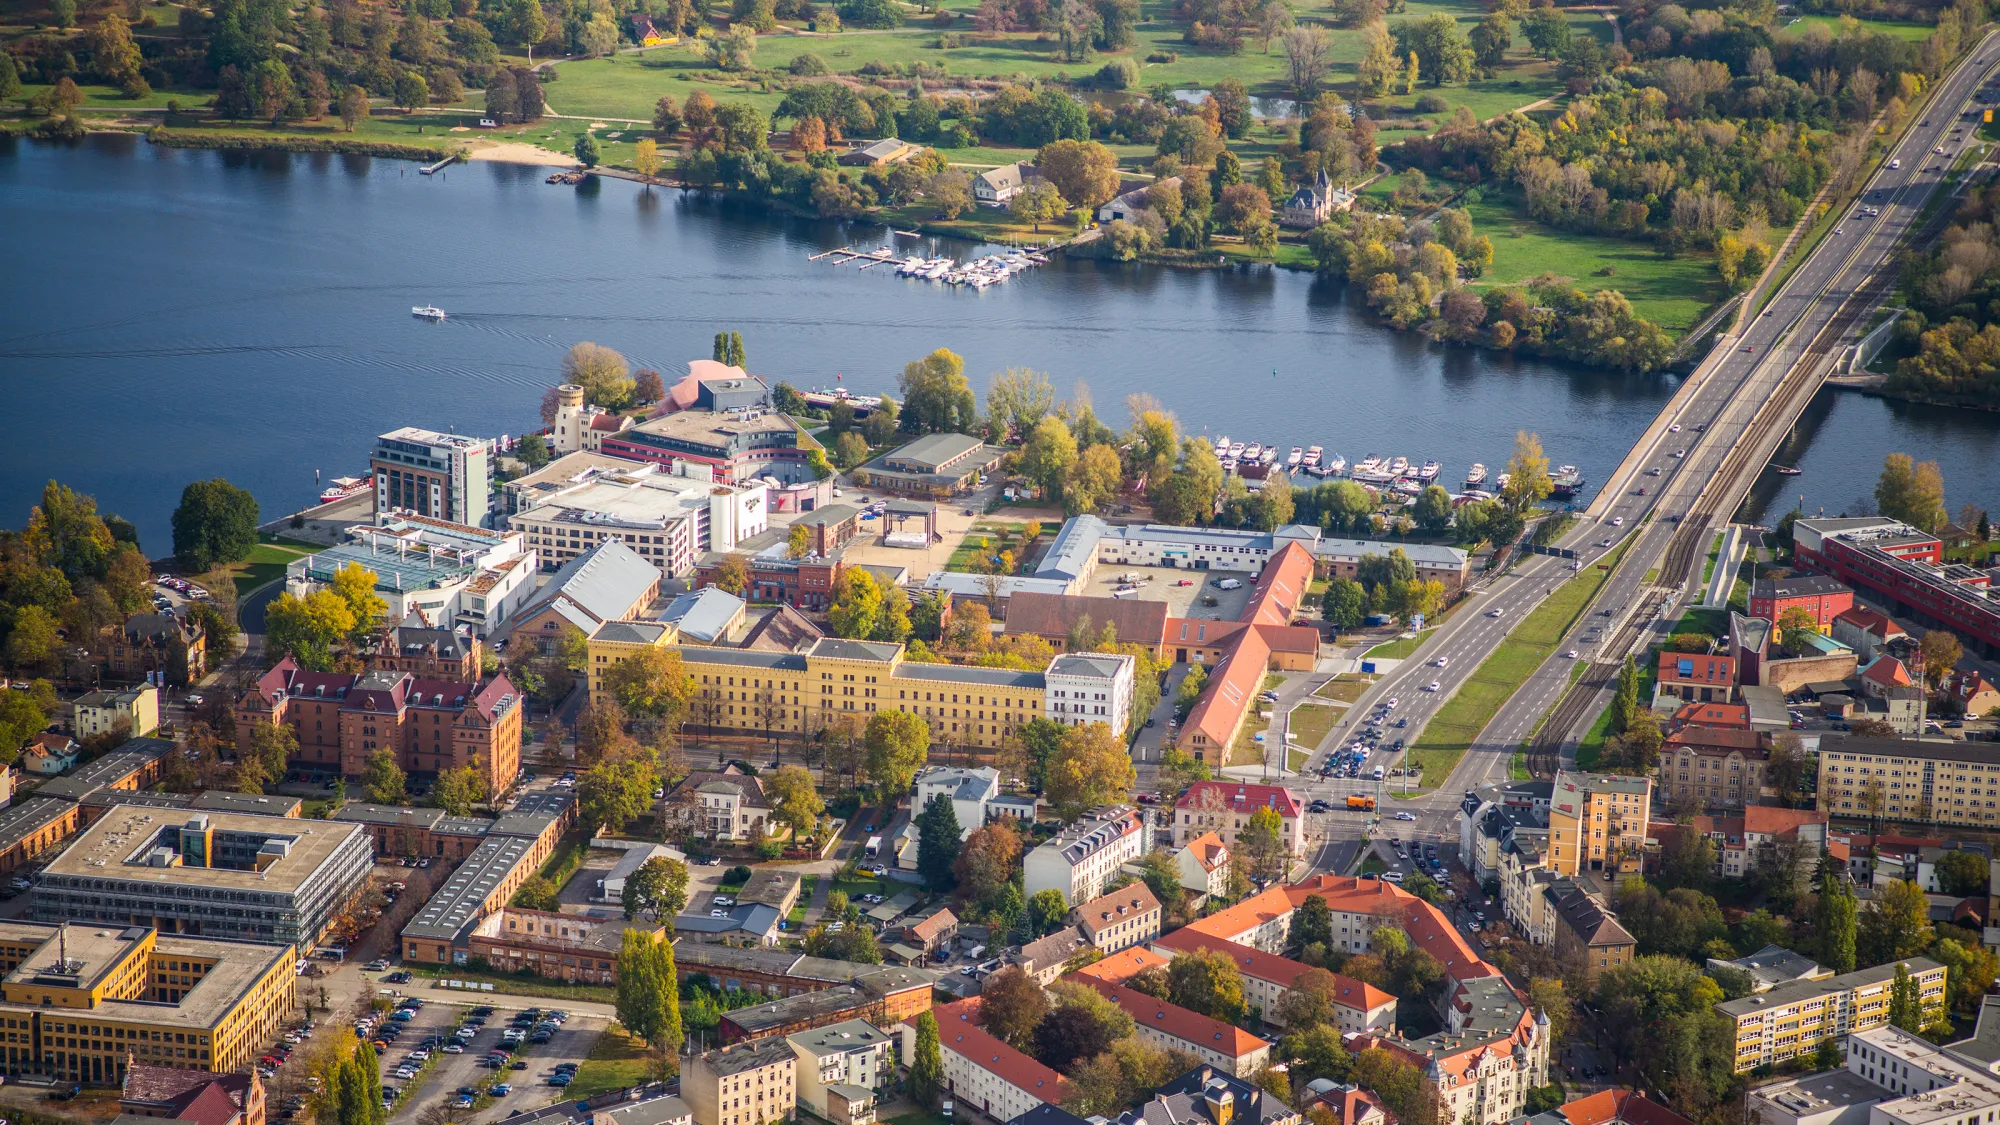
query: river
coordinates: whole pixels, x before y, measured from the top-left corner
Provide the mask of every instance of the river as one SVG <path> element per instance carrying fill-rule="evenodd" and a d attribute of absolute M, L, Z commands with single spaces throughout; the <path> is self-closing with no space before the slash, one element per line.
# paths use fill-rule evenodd
<path fill-rule="evenodd" d="M 0 526 L 20 526 L 45 480 L 57 477 L 137 524 L 149 554 L 170 551 L 169 516 L 186 481 L 220 475 L 255 492 L 268 519 L 310 501 L 316 479 L 362 471 L 373 435 L 407 424 L 490 436 L 527 430 L 564 349 L 593 339 L 675 379 L 721 329 L 741 331 L 753 371 L 803 387 L 840 383 L 858 392 L 892 391 L 901 365 L 941 346 L 962 354 L 975 389 L 1009 365 L 1046 370 L 1061 394 L 1084 382 L 1106 423 L 1124 425 L 1126 395 L 1151 392 L 1194 433 L 1444 462 L 1451 483 L 1475 460 L 1499 470 L 1518 428 L 1539 432 L 1551 458 L 1601 481 L 1674 390 L 1673 377 L 1623 375 L 1431 344 L 1381 328 L 1341 290 L 1302 273 L 1265 268 L 1191 271 L 1065 260 L 979 292 L 806 260 L 820 249 L 881 244 L 882 227 L 775 217 L 724 202 L 612 180 L 552 188 L 535 168 L 473 163 L 424 178 L 407 162 L 319 154 L 225 153 L 157 148 L 136 137 L 94 136 L 73 146 L 0 139 L 0 209 L 9 216 L 15 281 L 0 308 L 0 375 L 17 439 L 0 447 Z M 1955 507 L 1965 486 L 2000 501 L 2000 415 L 1935 420 L 1871 399 L 1840 399 L 1786 490 L 1837 508 L 1865 489 L 1884 451 L 1903 448 L 1942 460 Z M 967 256 L 970 245 L 899 240 L 898 249 Z M 451 318 L 431 325 L 408 315 L 420 303 L 445 307 Z"/>

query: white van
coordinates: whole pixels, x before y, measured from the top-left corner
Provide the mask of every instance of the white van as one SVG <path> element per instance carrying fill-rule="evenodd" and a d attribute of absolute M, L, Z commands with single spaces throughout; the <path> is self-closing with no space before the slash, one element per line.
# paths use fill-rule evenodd
<path fill-rule="evenodd" d="M 1232 578 L 1218 579 L 1215 583 L 1216 588 L 1224 590 L 1232 590 L 1240 588 L 1243 583 L 1238 579 Z"/>

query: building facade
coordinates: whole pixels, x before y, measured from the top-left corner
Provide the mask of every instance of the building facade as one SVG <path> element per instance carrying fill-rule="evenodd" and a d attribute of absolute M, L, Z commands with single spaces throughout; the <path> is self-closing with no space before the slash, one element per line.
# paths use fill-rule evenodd
<path fill-rule="evenodd" d="M 1871 738 L 1832 734 L 1822 736 L 1818 758 L 1818 811 L 1833 816 L 1869 815 L 1873 804 L 1885 819 L 1990 828 L 2000 823 L 2000 748 L 1988 743 L 1919 740 L 1907 738 Z"/>
<path fill-rule="evenodd" d="M 1900 965 L 1916 982 L 1926 1024 L 1943 1010 L 1947 970 L 1942 965 L 1921 957 L 1822 979 L 1790 982 L 1732 1001 L 1717 1003 L 1716 1010 L 1735 1024 L 1736 1070 L 1739 1074 L 1757 1067 L 1774 1065 L 1817 1050 L 1822 1040 L 1831 1037 L 1838 1040 L 1888 1024 L 1892 985 Z"/>
<path fill-rule="evenodd" d="M 1552 793 L 1549 823 L 1549 869 L 1560 875 L 1573 876 L 1584 870 L 1638 871 L 1647 833 L 1651 793 L 1651 779 L 1559 770 Z"/>
<path fill-rule="evenodd" d="M 690 576 L 703 552 L 734 550 L 737 544 L 768 529 L 765 486 L 760 483 L 733 484 L 715 481 L 709 470 L 679 463 L 670 473 L 649 462 L 616 473 L 598 473 L 575 485 L 540 489 L 532 507 L 507 518 L 508 526 L 523 533 L 545 570 L 555 569 L 607 539 L 617 538 L 669 577 Z"/>
<path fill-rule="evenodd" d="M 1085 902 L 1098 897 L 1107 882 L 1124 864 L 1138 859 L 1149 849 L 1150 822 L 1144 814 L 1128 806 L 1116 805 L 1096 808 L 1056 836 L 1032 849 L 1024 859 L 1024 898 L 1051 888 L 1061 894 L 1066 905 Z"/>
<path fill-rule="evenodd" d="M 1226 847 L 1234 847 L 1252 815 L 1265 808 L 1276 812 L 1280 820 L 1280 838 L 1290 855 L 1299 855 L 1304 847 L 1305 806 L 1296 793 L 1286 787 L 1222 781 L 1195 782 L 1176 801 L 1173 809 L 1172 836 L 1175 846 L 1184 846 L 1208 833 L 1215 833 Z"/>
<path fill-rule="evenodd" d="M 486 525 L 489 508 L 492 444 L 487 440 L 408 426 L 379 436 L 369 459 L 375 485 L 377 514 L 396 510 L 477 527 Z"/>
<path fill-rule="evenodd" d="M 793 1119 L 797 1104 L 797 1056 L 788 1041 L 776 1037 L 718 1048 L 689 1058 L 683 1066 L 680 1097 L 688 1104 L 697 1125 L 768 1125 Z"/>
<path fill-rule="evenodd" d="M 1045 670 L 1044 717 L 1062 726 L 1082 726 L 1094 723 L 1106 724 L 1114 735 L 1123 736 L 1129 727 L 1136 659 L 1128 654 L 1066 653 L 1057 656 Z"/>
<path fill-rule="evenodd" d="M 1787 612 L 1796 609 L 1806 612 L 1821 632 L 1830 632 L 1836 616 L 1854 607 L 1854 592 L 1842 583 L 1821 575 L 1804 574 L 1781 579 L 1762 579 L 1753 584 L 1748 601 L 1750 616 L 1776 623 Z"/>
<path fill-rule="evenodd" d="M 1160 902 L 1143 882 L 1135 882 L 1115 891 L 1108 892 L 1076 907 L 1074 911 L 1080 931 L 1092 947 L 1107 955 L 1130 947 L 1147 943 L 1160 934 L 1163 914 Z"/>
<path fill-rule="evenodd" d="M 1747 716 L 1744 730 L 1691 725 L 1668 734 L 1662 749 L 1658 771 L 1661 796 L 1671 802 L 1682 802 L 1698 807 L 1739 807 L 1756 802 L 1762 792 L 1769 753 L 1763 734 L 1747 729 Z"/>

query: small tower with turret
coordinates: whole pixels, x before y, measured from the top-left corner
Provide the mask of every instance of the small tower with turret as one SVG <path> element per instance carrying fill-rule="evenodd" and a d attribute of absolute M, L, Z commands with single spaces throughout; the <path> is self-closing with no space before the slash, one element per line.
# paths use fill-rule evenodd
<path fill-rule="evenodd" d="M 554 453 L 560 455 L 576 452 L 583 448 L 583 430 L 590 423 L 585 410 L 585 388 L 575 384 L 562 384 L 557 387 L 558 405 L 553 425 L 550 444 Z"/>

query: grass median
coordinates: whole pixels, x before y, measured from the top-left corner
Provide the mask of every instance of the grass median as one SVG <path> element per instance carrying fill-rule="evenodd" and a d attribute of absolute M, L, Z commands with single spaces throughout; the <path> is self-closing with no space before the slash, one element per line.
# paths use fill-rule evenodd
<path fill-rule="evenodd" d="M 1434 629 L 1426 629 L 1412 636 L 1406 636 L 1375 646 L 1367 651 L 1363 658 L 1406 659 L 1429 638 Z"/>
<path fill-rule="evenodd" d="M 1421 770 L 1423 778 L 1434 779 L 1432 788 L 1442 785 L 1481 731 L 1533 672 L 1557 649 L 1565 633 L 1574 624 L 1621 561 L 1631 541 L 1630 536 L 1613 550 L 1604 562 L 1578 573 L 1532 610 L 1426 725 L 1423 734 L 1411 749 L 1404 765 Z"/>

